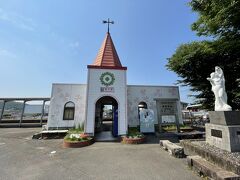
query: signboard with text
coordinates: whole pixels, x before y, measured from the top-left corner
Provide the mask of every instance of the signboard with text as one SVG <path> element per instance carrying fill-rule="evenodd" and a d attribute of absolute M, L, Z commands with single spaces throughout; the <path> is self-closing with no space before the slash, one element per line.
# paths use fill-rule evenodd
<path fill-rule="evenodd" d="M 114 92 L 114 87 L 100 87 L 100 92 Z"/>

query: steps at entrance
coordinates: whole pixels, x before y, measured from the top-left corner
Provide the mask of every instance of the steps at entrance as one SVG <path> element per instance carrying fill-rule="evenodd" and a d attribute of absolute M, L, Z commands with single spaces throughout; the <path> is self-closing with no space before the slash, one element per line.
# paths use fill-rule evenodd
<path fill-rule="evenodd" d="M 120 140 L 118 139 L 120 138 L 116 137 L 113 136 L 111 131 L 103 131 L 101 132 L 96 134 L 95 137 L 95 141 L 98 142 L 117 142 Z"/>
<path fill-rule="evenodd" d="M 112 121 L 104 121 L 102 125 L 102 131 L 111 131 L 112 129 Z"/>

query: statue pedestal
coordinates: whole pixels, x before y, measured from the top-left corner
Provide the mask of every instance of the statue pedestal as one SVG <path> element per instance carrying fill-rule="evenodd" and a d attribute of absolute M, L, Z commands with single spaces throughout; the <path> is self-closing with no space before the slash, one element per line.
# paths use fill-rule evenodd
<path fill-rule="evenodd" d="M 240 152 L 240 112 L 238 111 L 210 111 L 209 113 L 210 123 L 205 125 L 206 131 L 206 142 L 217 147 L 230 152 Z"/>

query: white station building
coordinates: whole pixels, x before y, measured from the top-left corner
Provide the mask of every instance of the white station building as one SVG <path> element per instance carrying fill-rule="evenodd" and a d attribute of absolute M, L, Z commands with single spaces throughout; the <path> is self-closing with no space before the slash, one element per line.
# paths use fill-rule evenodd
<path fill-rule="evenodd" d="M 87 66 L 88 70 L 88 75 L 87 84 L 64 84 L 54 83 L 52 86 L 52 90 L 49 113 L 47 127 L 49 129 L 66 129 L 78 126 L 84 124 L 84 131 L 89 134 L 94 135 L 98 132 L 105 131 L 112 131 L 114 136 L 123 135 L 127 134 L 128 130 L 128 127 L 141 127 L 145 122 L 140 120 L 140 109 L 150 109 L 152 113 L 152 123 L 154 128 L 153 131 L 157 131 L 160 124 L 167 122 L 177 122 L 182 123 L 179 90 L 177 86 L 158 86 L 136 85 L 127 85 L 127 67 L 122 66 L 116 50 L 109 32 L 108 31 L 95 60 L 93 64 Z"/>

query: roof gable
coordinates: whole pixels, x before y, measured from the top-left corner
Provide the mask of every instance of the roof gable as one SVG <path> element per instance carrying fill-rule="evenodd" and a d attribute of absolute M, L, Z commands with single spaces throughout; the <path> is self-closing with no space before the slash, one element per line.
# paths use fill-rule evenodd
<path fill-rule="evenodd" d="M 103 42 L 96 58 L 93 64 L 87 67 L 94 68 L 105 68 L 112 69 L 110 68 L 117 69 L 122 69 L 122 68 L 126 69 L 126 67 L 122 67 L 122 65 L 119 58 L 113 42 L 111 36 L 108 32 Z"/>

